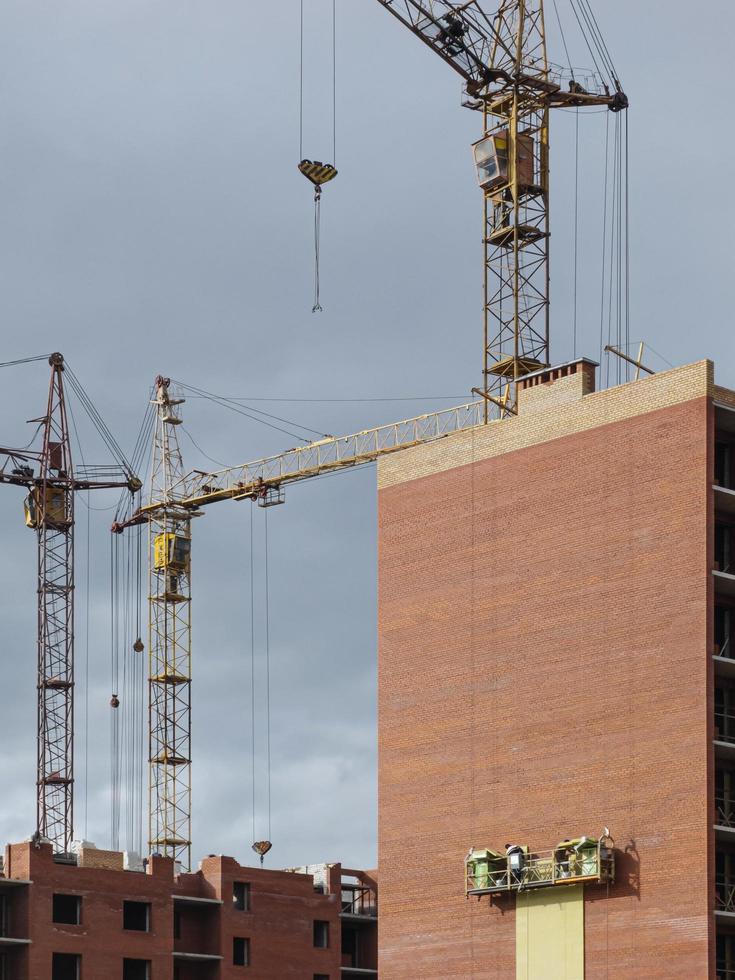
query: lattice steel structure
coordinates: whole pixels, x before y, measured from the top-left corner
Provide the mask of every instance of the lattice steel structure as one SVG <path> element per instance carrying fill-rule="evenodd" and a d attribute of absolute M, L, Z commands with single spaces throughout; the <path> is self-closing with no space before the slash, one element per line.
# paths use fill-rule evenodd
<path fill-rule="evenodd" d="M 616 78 L 610 86 L 597 77 L 580 80 L 548 63 L 543 0 L 504 0 L 494 16 L 486 14 L 479 0 L 453 4 L 442 0 L 377 0 L 463 77 L 468 98 L 464 104 L 483 113 L 483 137 L 475 146 L 475 160 L 484 197 L 484 325 L 483 386 L 479 390 L 486 400 L 485 422 L 493 403 L 503 412 L 514 412 L 516 379 L 549 364 L 549 110 L 554 107 L 606 106 L 615 112 L 629 105 Z"/>
<path fill-rule="evenodd" d="M 169 380 L 158 377 L 155 400 L 157 415 L 155 427 L 149 500 L 155 503 L 147 511 L 150 550 L 149 575 L 149 845 L 151 852 L 170 856 L 189 871 L 191 856 L 191 607 L 190 552 L 192 513 L 179 506 L 172 489 L 183 479 L 184 472 L 176 430 L 181 421 L 178 407 L 184 400 L 169 397 Z"/>
<path fill-rule="evenodd" d="M 38 704 L 37 763 L 37 828 L 40 835 L 50 840 L 58 851 L 69 852 L 73 835 L 74 603 L 74 478 L 63 382 L 63 356 L 55 353 L 50 360 L 52 371 L 46 415 L 39 478 L 28 502 L 27 514 L 37 530 L 38 556 L 38 668 L 37 684 Z"/>
<path fill-rule="evenodd" d="M 74 755 L 73 735 L 74 715 L 74 500 L 76 491 L 124 487 L 137 490 L 139 484 L 132 474 L 121 474 L 117 479 L 114 467 L 82 467 L 79 475 L 73 468 L 64 383 L 64 357 L 55 352 L 49 359 L 51 375 L 45 416 L 32 420 L 40 425 L 42 444 L 41 452 L 0 448 L 0 483 L 24 487 L 28 492 L 25 502 L 25 524 L 37 532 L 38 627 L 37 634 L 37 802 L 36 833 L 51 842 L 56 852 L 69 853 L 73 836 Z"/>

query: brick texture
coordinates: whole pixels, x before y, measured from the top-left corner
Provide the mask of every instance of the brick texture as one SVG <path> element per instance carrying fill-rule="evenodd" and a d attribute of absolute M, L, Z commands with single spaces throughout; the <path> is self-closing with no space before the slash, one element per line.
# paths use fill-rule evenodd
<path fill-rule="evenodd" d="M 81 980 L 117 980 L 122 977 L 123 957 L 151 961 L 150 980 L 310 980 L 317 973 L 335 980 L 340 976 L 341 952 L 340 893 L 316 894 L 311 875 L 242 867 L 232 858 L 217 856 L 202 860 L 199 872 L 174 876 L 173 862 L 167 858 L 151 858 L 147 874 L 89 866 L 90 850 L 85 850 L 85 867 L 56 863 L 48 845 L 19 844 L 6 849 L 5 878 L 0 877 L 0 895 L 6 898 L 5 936 L 30 940 L 30 944 L 13 949 L 0 943 L 0 957 L 5 954 L 7 980 L 51 980 L 53 952 L 81 955 Z M 53 923 L 52 904 L 54 892 L 82 897 L 81 924 L 68 925 Z M 126 900 L 150 903 L 150 932 L 139 932 L 123 929 L 123 904 Z M 233 965 L 233 938 L 250 939 L 250 966 Z M 233 904 L 233 882 L 250 884 L 250 909 L 241 912 Z M 314 948 L 314 920 L 329 922 L 329 947 Z M 217 961 L 175 959 L 174 952 L 220 956 Z M 211 903 L 186 901 L 186 897 L 215 900 Z M 178 910 L 178 930 L 174 925 L 174 907 Z M 33 883 L 11 885 L 12 879 Z M 332 878 L 339 883 L 338 867 Z"/>
<path fill-rule="evenodd" d="M 712 369 L 705 362 L 586 398 L 553 413 L 509 420 L 402 453 L 379 465 L 379 857 L 381 889 L 380 980 L 515 977 L 514 900 L 465 899 L 462 861 L 470 846 L 500 848 L 513 841 L 544 851 L 566 837 L 600 833 L 607 824 L 616 842 L 618 881 L 609 889 L 587 886 L 585 902 L 586 980 L 712 977 L 711 704 L 708 647 L 708 524 Z"/>

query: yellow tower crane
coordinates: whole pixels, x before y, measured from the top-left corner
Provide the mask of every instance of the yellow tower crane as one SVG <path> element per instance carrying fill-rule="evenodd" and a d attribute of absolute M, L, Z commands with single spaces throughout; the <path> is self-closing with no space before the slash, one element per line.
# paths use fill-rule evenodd
<path fill-rule="evenodd" d="M 478 180 L 484 196 L 484 331 L 483 384 L 476 392 L 486 400 L 485 422 L 492 403 L 505 415 L 515 410 L 517 379 L 549 364 L 549 110 L 603 106 L 616 113 L 629 107 L 588 0 L 575 0 L 580 6 L 573 9 L 596 67 L 582 85 L 571 67 L 566 71 L 548 62 L 544 0 L 504 0 L 494 15 L 487 14 L 479 0 L 451 4 L 442 0 L 377 0 L 462 77 L 466 95 L 464 106 L 482 113 L 482 136 L 473 146 Z"/>
<path fill-rule="evenodd" d="M 148 501 L 127 520 L 113 525 L 114 534 L 141 523 L 149 526 L 149 851 L 172 857 L 186 870 L 191 865 L 191 520 L 203 514 L 203 507 L 224 500 L 251 500 L 264 508 L 283 503 L 286 484 L 375 461 L 379 457 L 477 426 L 483 422 L 484 403 L 479 401 L 345 436 L 320 440 L 284 453 L 210 473 L 199 471 L 185 473 L 176 435 L 184 399 L 170 396 L 170 380 L 159 376 L 156 380 L 154 403 L 157 413 Z"/>

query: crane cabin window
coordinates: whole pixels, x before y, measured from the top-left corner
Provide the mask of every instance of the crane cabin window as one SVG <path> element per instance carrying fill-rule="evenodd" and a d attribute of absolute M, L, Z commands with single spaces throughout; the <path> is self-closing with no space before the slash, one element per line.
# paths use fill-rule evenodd
<path fill-rule="evenodd" d="M 502 186 L 508 182 L 511 176 L 509 160 L 511 142 L 506 131 L 485 137 L 474 144 L 473 149 L 478 182 L 481 188 L 486 191 L 491 191 Z M 519 133 L 517 139 L 517 158 L 518 182 L 522 188 L 534 188 L 534 138 L 528 133 Z"/>

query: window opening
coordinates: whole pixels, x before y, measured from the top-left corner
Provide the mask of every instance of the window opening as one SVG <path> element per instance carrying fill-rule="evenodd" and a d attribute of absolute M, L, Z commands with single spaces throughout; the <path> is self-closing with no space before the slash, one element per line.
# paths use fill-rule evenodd
<path fill-rule="evenodd" d="M 150 961 L 139 959 L 129 959 L 127 958 L 123 960 L 123 980 L 150 980 Z"/>
<path fill-rule="evenodd" d="M 241 882 L 233 882 L 233 904 L 235 909 L 239 911 L 250 911 L 250 884 Z"/>
<path fill-rule="evenodd" d="M 327 921 L 319 920 L 315 920 L 313 927 L 313 944 L 315 948 L 328 948 L 329 944 L 329 924 Z"/>
<path fill-rule="evenodd" d="M 150 932 L 150 904 L 137 901 L 125 901 L 123 904 L 123 926 L 126 930 Z"/>
<path fill-rule="evenodd" d="M 241 938 L 237 937 L 233 939 L 233 964 L 236 966 L 247 966 L 250 962 L 250 940 L 246 938 Z"/>
<path fill-rule="evenodd" d="M 80 964 L 81 958 L 78 954 L 52 953 L 52 980 L 80 980 Z"/>
<path fill-rule="evenodd" d="M 52 902 L 52 915 L 54 923 L 79 925 L 81 922 L 81 896 L 62 894 L 54 894 Z"/>

